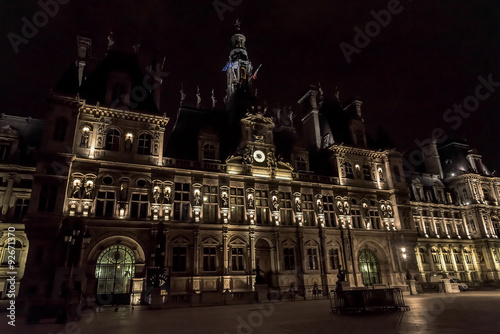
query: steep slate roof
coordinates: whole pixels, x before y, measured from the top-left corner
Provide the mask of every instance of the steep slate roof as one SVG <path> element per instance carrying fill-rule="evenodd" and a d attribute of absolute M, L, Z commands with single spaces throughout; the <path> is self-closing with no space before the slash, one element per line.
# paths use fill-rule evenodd
<path fill-rule="evenodd" d="M 109 50 L 105 57 L 96 67 L 92 72 L 84 69 L 82 85 L 78 88 L 78 69 L 75 62 L 71 63 L 55 86 L 54 91 L 60 93 L 67 95 L 74 95 L 79 94 L 81 99 L 85 99 L 87 103 L 92 104 L 99 103 L 104 106 L 111 106 L 106 104 L 106 95 L 109 75 L 113 72 L 123 72 L 129 74 L 132 80 L 132 90 L 135 87 L 141 87 L 141 92 L 137 94 L 131 94 L 130 103 L 134 110 L 154 113 L 158 113 L 158 109 L 154 101 L 154 95 L 152 91 L 148 91 L 144 85 L 143 81 L 145 76 L 144 71 L 140 68 L 137 55 L 113 50 Z M 142 98 L 142 87 L 146 92 L 146 96 Z M 151 84 L 152 78 L 147 81 Z M 134 96 L 139 97 L 134 100 Z"/>

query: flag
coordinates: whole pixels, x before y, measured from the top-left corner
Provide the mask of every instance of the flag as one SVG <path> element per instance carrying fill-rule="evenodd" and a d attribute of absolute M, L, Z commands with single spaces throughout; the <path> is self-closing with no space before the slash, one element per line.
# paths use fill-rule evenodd
<path fill-rule="evenodd" d="M 259 66 L 253 75 L 252 74 L 252 79 L 255 80 L 257 79 L 257 74 L 260 69 L 262 65 L 261 63 Z"/>
<path fill-rule="evenodd" d="M 228 68 L 232 68 L 232 63 L 230 59 L 229 61 L 222 70 L 223 71 L 227 71 Z"/>

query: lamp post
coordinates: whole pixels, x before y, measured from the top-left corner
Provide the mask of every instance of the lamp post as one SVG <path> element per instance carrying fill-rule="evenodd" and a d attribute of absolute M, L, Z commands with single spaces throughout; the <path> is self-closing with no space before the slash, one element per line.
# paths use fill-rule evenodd
<path fill-rule="evenodd" d="M 71 299 L 74 288 L 73 285 L 73 273 L 75 262 L 75 248 L 81 243 L 81 248 L 86 248 L 90 244 L 91 238 L 89 231 L 87 229 L 83 234 L 80 226 L 75 226 L 73 229 L 68 231 L 64 236 L 64 240 L 68 247 L 67 264 L 70 268 L 69 275 L 66 288 L 64 322 L 68 321 L 70 309 L 72 307 Z"/>
<path fill-rule="evenodd" d="M 413 279 L 409 271 L 408 266 L 408 255 L 405 247 L 401 247 L 400 249 L 401 251 L 404 264 L 405 268 L 406 275 L 405 279 L 409 287 L 410 293 L 412 296 L 413 294 L 413 290 L 411 284 L 414 283 Z"/>

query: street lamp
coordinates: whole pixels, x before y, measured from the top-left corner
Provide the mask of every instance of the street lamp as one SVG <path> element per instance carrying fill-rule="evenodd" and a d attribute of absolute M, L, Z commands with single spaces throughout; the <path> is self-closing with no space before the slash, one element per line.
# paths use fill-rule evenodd
<path fill-rule="evenodd" d="M 67 264 L 70 268 L 67 286 L 66 287 L 65 314 L 64 322 L 66 322 L 68 318 L 68 314 L 72 306 L 71 301 L 72 294 L 74 289 L 73 284 L 73 272 L 75 261 L 75 248 L 81 241 L 81 248 L 84 249 L 90 244 L 91 238 L 89 231 L 87 229 L 83 235 L 79 226 L 75 226 L 72 230 L 67 231 L 64 237 L 64 240 L 68 247 Z M 80 299 L 81 295 L 77 297 Z"/>

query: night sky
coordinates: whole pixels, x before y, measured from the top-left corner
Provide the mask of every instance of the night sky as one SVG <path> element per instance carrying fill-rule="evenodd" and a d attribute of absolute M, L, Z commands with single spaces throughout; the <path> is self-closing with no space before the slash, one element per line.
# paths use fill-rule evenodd
<path fill-rule="evenodd" d="M 140 55 L 155 52 L 166 56 L 164 71 L 169 73 L 163 84 L 161 111 L 174 118 L 177 111 L 180 85 L 184 84 L 188 100 L 195 101 L 196 85 L 200 86 L 203 103 L 210 106 L 210 90 L 214 88 L 219 104 L 223 100 L 226 79 L 223 71 L 229 52 L 229 39 L 235 30 L 234 23 L 238 17 L 242 22 L 242 32 L 247 36 L 247 49 L 254 68 L 263 63 L 255 85 L 261 102 L 267 101 L 268 106 L 289 105 L 298 110 L 296 102 L 309 84 L 321 84 L 326 96 L 333 96 L 335 87 L 339 87 L 342 101 L 358 95 L 363 101 L 363 114 L 369 132 L 374 134 L 379 126 L 383 126 L 401 151 L 411 151 L 416 148 L 415 141 L 429 138 L 433 130 L 441 128 L 454 137 L 467 138 L 470 144 L 479 149 L 490 169 L 500 171 L 500 164 L 498 128 L 500 124 L 500 1 L 439 1 L 403 0 L 396 7 L 397 1 L 354 1 L 310 0 L 306 1 L 236 0 L 214 1 L 220 7 L 226 5 L 232 11 L 217 12 L 213 1 L 167 0 L 64 0 L 56 14 L 25 44 L 20 44 L 16 55 L 7 36 L 9 32 L 22 36 L 23 16 L 32 23 L 34 14 L 41 10 L 37 1 L 22 1 L 0 2 L 0 92 L 2 113 L 43 118 L 46 112 L 45 98 L 67 66 L 76 57 L 76 35 L 85 34 L 93 39 L 93 56 L 98 59 L 105 55 L 108 31 L 113 30 L 117 48 L 132 51 L 132 44 L 141 43 Z M 343 42 L 355 46 L 356 27 L 364 31 L 367 23 L 374 20 L 373 13 L 389 8 L 395 8 L 388 24 L 370 37 L 348 63 L 339 45 Z M 454 113 L 455 121 L 444 122 L 443 115 L 456 104 L 474 101 L 480 76 L 498 83 L 498 87 L 482 88 L 481 94 L 491 93 L 464 116 L 460 116 L 460 127 Z"/>

